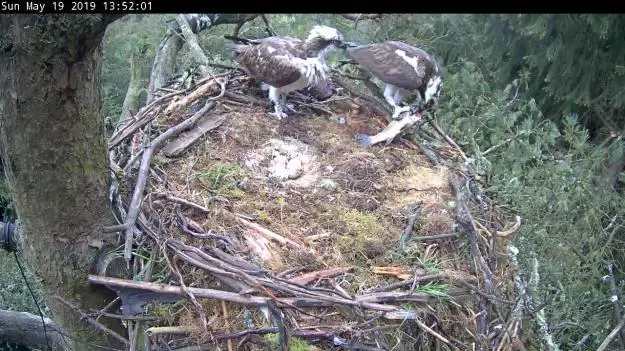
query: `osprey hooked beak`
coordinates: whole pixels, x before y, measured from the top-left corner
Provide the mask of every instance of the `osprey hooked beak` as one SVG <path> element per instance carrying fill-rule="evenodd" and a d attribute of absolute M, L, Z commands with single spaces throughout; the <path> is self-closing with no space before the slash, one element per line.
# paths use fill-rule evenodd
<path fill-rule="evenodd" d="M 339 49 L 345 50 L 346 48 L 346 44 L 341 40 L 332 40 L 331 43 L 333 46 Z"/>
<path fill-rule="evenodd" d="M 337 46 L 340 49 L 345 50 L 350 47 L 355 47 L 359 46 L 358 44 L 353 42 L 347 41 L 340 41 Z"/>

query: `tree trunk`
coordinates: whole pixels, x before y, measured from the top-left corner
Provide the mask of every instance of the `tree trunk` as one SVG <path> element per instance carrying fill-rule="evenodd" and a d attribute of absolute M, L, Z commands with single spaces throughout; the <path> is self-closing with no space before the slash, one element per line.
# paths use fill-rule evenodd
<path fill-rule="evenodd" d="M 46 327 L 44 332 L 41 317 L 25 312 L 20 312 L 0 310 L 0 340 L 6 341 L 32 348 L 45 349 L 48 343 L 54 350 L 65 350 L 65 345 L 61 333 L 58 332 L 59 328 L 53 321 L 48 318 L 44 318 Z"/>
<path fill-rule="evenodd" d="M 208 67 L 207 67 L 209 62 L 207 57 L 198 42 L 197 35 L 193 31 L 188 21 L 187 16 L 183 15 L 179 15 L 177 18 L 177 22 L 179 27 L 186 42 L 189 48 L 191 55 L 199 66 L 200 75 L 205 76 L 209 74 Z"/>
<path fill-rule="evenodd" d="M 91 308 L 103 308 L 111 294 L 87 284 L 87 274 L 92 271 L 97 251 L 90 245 L 103 240 L 102 227 L 113 224 L 112 215 L 107 203 L 108 161 L 100 98 L 101 40 L 107 25 L 120 16 L 92 15 L 36 15 L 16 14 L 0 16 L 0 31 L 3 35 L 0 45 L 0 141 L 6 174 L 18 216 L 22 251 L 29 268 L 40 279 L 54 320 L 71 336 L 65 338 L 74 350 L 97 350 L 90 343 L 119 348 L 119 343 L 81 321 L 77 313 L 52 297 L 59 295 L 87 311 Z"/>
<path fill-rule="evenodd" d="M 143 56 L 139 54 L 133 54 L 130 59 L 131 77 L 125 98 L 123 103 L 120 120 L 124 120 L 131 117 L 138 112 L 142 105 L 142 101 L 140 99 L 141 93 L 145 91 L 141 77 L 142 77 L 142 72 L 141 65 L 138 61 Z"/>

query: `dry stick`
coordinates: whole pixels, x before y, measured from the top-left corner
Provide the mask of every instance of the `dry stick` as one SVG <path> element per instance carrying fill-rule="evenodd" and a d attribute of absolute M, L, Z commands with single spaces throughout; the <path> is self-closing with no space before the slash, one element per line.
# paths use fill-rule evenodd
<path fill-rule="evenodd" d="M 99 330 L 105 333 L 110 335 L 114 338 L 126 345 L 130 345 L 130 341 L 126 339 L 107 327 L 96 321 L 76 306 L 58 295 L 55 295 L 54 298 L 58 300 L 67 306 L 74 310 L 81 315 L 81 319 L 85 320 L 94 327 Z"/>
<path fill-rule="evenodd" d="M 290 278 L 289 281 L 290 282 L 301 285 L 306 285 L 311 282 L 318 279 L 329 278 L 335 277 L 342 274 L 346 273 L 349 269 L 338 267 L 334 268 L 331 268 L 323 270 L 306 273 L 295 277 Z"/>
<path fill-rule="evenodd" d="M 371 293 L 385 292 L 405 287 L 412 285 L 415 281 L 418 282 L 428 281 L 441 280 L 449 278 L 446 274 L 439 274 L 435 275 L 431 275 L 419 277 L 412 279 L 405 280 L 380 287 L 367 291 Z"/>
<path fill-rule="evenodd" d="M 420 241 L 437 240 L 449 238 L 457 238 L 459 234 L 455 233 L 446 233 L 444 234 L 435 235 L 427 236 L 421 236 L 415 237 L 411 240 L 416 241 Z"/>
<path fill-rule="evenodd" d="M 191 127 L 210 109 L 215 106 L 215 101 L 208 101 L 203 108 L 191 117 L 183 122 L 169 129 L 151 142 L 150 146 L 146 148 L 143 155 L 131 204 L 129 207 L 126 219 L 124 224 L 126 241 L 125 239 L 124 257 L 127 263 L 130 261 L 135 223 L 140 210 L 149 171 L 151 160 L 157 148 L 165 141 Z"/>
<path fill-rule="evenodd" d="M 455 345 L 451 344 L 451 342 L 430 328 L 418 319 L 415 319 L 415 321 L 419 327 L 432 335 L 450 347 L 455 350 L 460 350 Z"/>
<path fill-rule="evenodd" d="M 614 303 L 614 310 L 616 322 L 619 323 L 623 321 L 621 306 L 621 298 L 614 274 L 613 269 L 613 265 L 611 262 L 608 266 L 610 287 L 611 287 L 612 296 Z M 625 334 L 622 330 L 619 333 L 621 340 L 622 345 L 625 346 Z M 614 227 L 619 227 L 618 225 Z"/>
<path fill-rule="evenodd" d="M 203 306 L 199 303 L 195 297 L 188 289 L 180 272 L 175 263 L 172 263 L 167 255 L 166 249 L 166 245 L 163 245 L 162 250 L 163 256 L 169 266 L 169 270 L 175 274 L 179 282 L 180 286 L 187 296 L 191 301 L 197 310 L 203 327 L 203 331 L 208 331 L 208 324 L 205 312 Z"/>
<path fill-rule="evenodd" d="M 394 312 L 385 314 L 385 318 L 389 318 L 394 319 L 401 315 L 408 316 L 413 314 L 403 310 L 395 306 L 374 302 L 386 298 L 382 295 L 377 296 L 372 296 L 356 297 L 356 301 L 338 298 L 330 298 L 326 301 L 316 298 L 291 298 L 277 297 L 276 301 L 284 307 L 291 305 L 298 307 L 327 307 L 332 306 L 338 303 L 353 306 L 359 306 L 366 309 L 388 312 Z M 159 283 L 145 282 L 93 275 L 88 275 L 88 281 L 94 284 L 107 285 L 114 287 L 137 289 L 145 290 L 165 294 L 172 294 L 184 296 L 185 294 L 181 287 Z M 243 295 L 231 292 L 205 288 L 198 288 L 188 287 L 189 291 L 194 294 L 196 298 L 208 298 L 249 305 L 264 306 L 272 299 L 266 297 Z M 387 296 L 394 300 L 399 302 L 415 300 L 404 294 L 394 296 Z M 427 296 L 423 295 L 413 296 L 420 301 L 427 301 L 432 299 Z"/>
<path fill-rule="evenodd" d="M 100 310 L 93 309 L 91 310 L 95 313 L 91 314 L 94 315 L 103 316 L 111 318 L 127 320 L 144 321 L 156 321 L 163 320 L 163 318 L 155 316 L 139 316 L 123 315 L 105 312 L 103 312 Z"/>
<path fill-rule="evenodd" d="M 229 321 L 229 318 L 227 309 L 226 302 L 222 300 L 221 302 L 222 310 L 226 327 L 226 331 L 230 332 L 229 331 L 229 327 L 228 325 Z M 227 343 L 228 351 L 233 351 L 233 347 L 232 340 L 228 338 Z"/>
<path fill-rule="evenodd" d="M 431 117 L 427 116 L 426 118 L 430 125 L 434 128 L 436 132 L 440 135 L 453 147 L 459 152 L 465 161 L 469 159 L 468 158 L 461 148 L 460 148 L 454 140 L 445 133 L 442 130 L 437 124 Z"/>
<path fill-rule="evenodd" d="M 238 94 L 232 92 L 226 91 L 224 95 L 224 96 L 227 100 L 231 100 L 236 102 L 248 104 L 254 104 L 266 107 L 269 107 L 270 105 L 271 104 L 263 100 L 258 99 L 244 95 Z"/>
<path fill-rule="evenodd" d="M 288 245 L 296 249 L 301 249 L 302 247 L 301 245 L 291 240 L 277 234 L 255 223 L 250 222 L 236 215 L 236 220 L 248 228 L 253 230 L 266 237 L 276 241 L 284 245 Z"/>
<path fill-rule="evenodd" d="M 169 195 L 166 195 L 166 200 L 177 203 L 185 205 L 198 210 L 204 213 L 208 213 L 209 209 L 205 207 L 190 201 L 184 199 Z"/>
<path fill-rule="evenodd" d="M 408 242 L 411 238 L 413 229 L 418 218 L 421 214 L 422 209 L 419 204 L 413 204 L 410 209 L 410 213 L 408 216 L 408 221 L 405 228 L 403 233 L 400 238 L 399 243 L 399 247 L 398 249 L 399 253 L 403 253 Z"/>
<path fill-rule="evenodd" d="M 138 118 L 133 119 L 131 122 L 125 125 L 114 134 L 109 140 L 109 144 L 108 149 L 111 150 L 118 145 L 124 140 L 130 136 L 136 131 L 148 123 L 155 118 L 156 118 L 156 114 L 150 117 L 146 118 L 148 112 L 150 112 L 153 107 L 165 100 L 169 98 L 173 98 L 174 96 L 182 94 L 186 92 L 186 89 L 181 91 L 177 91 L 163 96 L 155 100 L 145 107 L 140 110 L 136 115 Z"/>
<path fill-rule="evenodd" d="M 605 350 L 612 340 L 618 335 L 621 330 L 625 325 L 625 320 L 622 320 L 612 331 L 602 343 L 598 348 L 597 351 L 601 351 Z"/>
<path fill-rule="evenodd" d="M 466 196 L 464 187 L 460 185 L 460 181 L 452 177 L 451 184 L 456 194 L 457 200 L 457 212 L 455 220 L 460 226 L 464 227 L 469 241 L 472 254 L 475 261 L 482 272 L 487 293 L 490 295 L 495 295 L 494 289 L 494 285 L 492 281 L 492 273 L 489 268 L 480 252 L 477 239 L 477 232 L 474 226 L 474 222 L 471 217 L 470 212 L 466 203 Z M 478 332 L 482 337 L 487 334 L 486 315 L 485 314 L 480 316 L 477 321 L 478 328 Z M 489 300 L 483 297 L 481 303 L 483 311 L 486 311 Z"/>
<path fill-rule="evenodd" d="M 178 244 L 187 248 L 187 250 L 193 252 L 200 257 L 208 260 L 222 268 L 217 268 L 193 258 L 177 250 L 178 256 L 190 263 L 198 267 L 205 269 L 214 274 L 227 276 L 234 279 L 238 278 L 258 289 L 258 291 L 263 291 L 274 300 L 277 298 L 266 288 L 277 290 L 295 295 L 300 294 L 322 301 L 329 302 L 344 303 L 344 300 L 318 293 L 314 291 L 310 291 L 304 288 L 294 284 L 284 286 L 271 281 L 267 279 L 255 279 L 246 273 L 236 268 L 230 267 L 230 271 L 226 271 L 229 267 L 222 262 L 207 255 L 200 250 L 194 247 Z M 248 290 L 244 293 L 250 293 L 257 290 Z M 299 310 L 297 306 L 288 306 L 291 307 Z M 349 300 L 350 304 L 353 301 Z M 304 314 L 305 312 L 300 310 Z"/>
<path fill-rule="evenodd" d="M 98 321 L 102 316 L 106 316 L 106 311 L 114 305 L 119 299 L 121 298 L 117 297 L 114 299 L 108 304 L 105 307 L 98 311 L 97 316 L 95 320 Z"/>
<path fill-rule="evenodd" d="M 134 134 L 137 130 L 141 128 L 157 117 L 158 113 L 155 113 L 151 116 L 147 116 L 149 111 L 151 113 L 152 108 L 166 100 L 178 95 L 183 95 L 191 91 L 201 88 L 203 84 L 214 79 L 219 84 L 216 78 L 228 76 L 231 73 L 226 73 L 224 74 L 214 75 L 200 80 L 195 86 L 182 90 L 176 91 L 170 94 L 165 95 L 156 99 L 146 106 L 141 109 L 134 119 L 117 131 L 109 140 L 109 144 L 108 149 L 111 150 L 118 145 L 124 140 Z M 222 87 L 222 92 L 225 91 Z"/>

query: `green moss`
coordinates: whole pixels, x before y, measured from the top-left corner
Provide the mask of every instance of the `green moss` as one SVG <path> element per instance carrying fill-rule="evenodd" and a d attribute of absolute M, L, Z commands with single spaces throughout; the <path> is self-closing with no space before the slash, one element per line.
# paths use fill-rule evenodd
<path fill-rule="evenodd" d="M 337 217 L 344 224 L 346 232 L 339 239 L 338 246 L 343 253 L 355 259 L 361 259 L 364 257 L 371 259 L 382 255 L 387 251 L 386 246 L 389 242 L 384 240 L 384 235 L 387 232 L 385 222 L 375 214 L 362 212 L 357 210 L 348 210 L 347 212 L 339 213 Z"/>
<path fill-rule="evenodd" d="M 263 341 L 267 344 L 269 351 L 280 350 L 279 341 L 279 334 L 275 333 L 265 334 L 263 337 Z M 297 338 L 289 338 L 289 351 L 308 351 L 309 349 L 308 344 L 305 340 Z"/>
<path fill-rule="evenodd" d="M 199 180 L 205 183 L 209 187 L 218 193 L 223 193 L 227 191 L 232 191 L 236 187 L 235 182 L 244 175 L 244 171 L 239 165 L 230 163 L 217 163 L 210 166 L 210 168 L 203 172 L 198 176 Z"/>

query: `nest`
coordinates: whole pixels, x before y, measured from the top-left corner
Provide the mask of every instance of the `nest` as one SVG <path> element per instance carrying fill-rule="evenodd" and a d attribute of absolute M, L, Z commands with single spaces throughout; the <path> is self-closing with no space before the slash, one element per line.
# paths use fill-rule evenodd
<path fill-rule="evenodd" d="M 501 328 L 500 312 L 511 307 L 505 281 L 505 258 L 494 253 L 506 244 L 506 239 L 497 235 L 495 214 L 475 220 L 470 211 L 482 204 L 466 190 L 467 172 L 464 153 L 432 123 L 428 138 L 437 141 L 427 146 L 412 134 L 387 145 L 363 149 L 354 138 L 356 132 L 374 133 L 384 124 L 383 110 L 336 78 L 332 79 L 339 92 L 320 102 L 312 92 L 290 94 L 288 100 L 301 113 L 281 121 L 268 117 L 269 103 L 246 77 L 235 71 L 201 80 L 195 86 L 162 94 L 130 120 L 122 121 L 109 140 L 114 181 L 110 192 L 120 224 L 107 230 L 120 233 L 124 241 L 124 258 L 132 263 L 134 280 L 90 275 L 90 282 L 147 293 L 132 297 L 146 314 L 158 317 L 145 337 L 150 350 L 167 349 L 161 345 L 222 344 L 233 350 L 232 341 L 238 342 L 238 349 L 298 349 L 302 342 L 322 349 L 397 350 L 435 347 L 436 343 L 448 349 L 463 349 L 503 347 L 515 341 L 510 328 Z M 172 306 L 171 296 L 180 297 Z"/>

